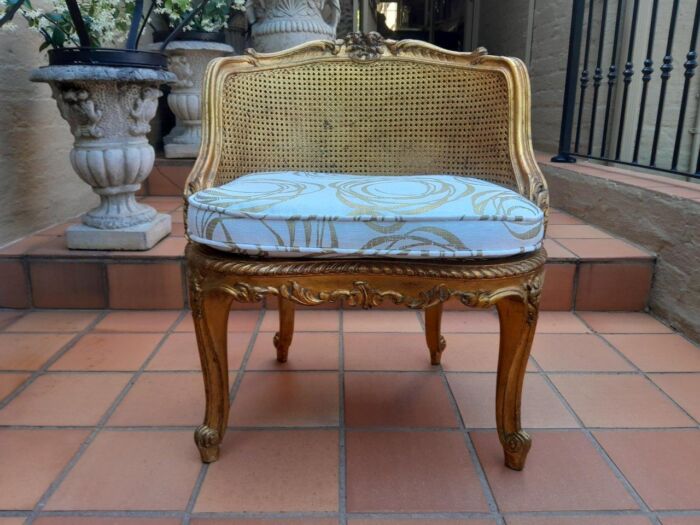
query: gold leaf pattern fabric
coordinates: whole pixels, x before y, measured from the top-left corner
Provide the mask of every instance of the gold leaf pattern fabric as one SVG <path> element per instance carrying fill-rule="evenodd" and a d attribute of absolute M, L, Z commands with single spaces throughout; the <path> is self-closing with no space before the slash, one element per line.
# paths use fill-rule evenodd
<path fill-rule="evenodd" d="M 541 246 L 544 231 L 543 212 L 528 199 L 511 190 L 483 180 L 450 175 L 422 175 L 398 176 L 333 174 L 310 172 L 271 172 L 245 175 L 221 186 L 201 191 L 189 196 L 188 217 L 188 234 L 191 240 L 220 250 L 274 257 L 310 257 L 479 258 L 500 257 L 535 251 Z"/>

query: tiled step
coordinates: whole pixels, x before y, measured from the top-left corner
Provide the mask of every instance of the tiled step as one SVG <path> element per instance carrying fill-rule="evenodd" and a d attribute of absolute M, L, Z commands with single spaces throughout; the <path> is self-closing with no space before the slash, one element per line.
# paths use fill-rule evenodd
<path fill-rule="evenodd" d="M 144 184 L 142 190 L 143 195 L 156 196 L 181 196 L 187 178 L 194 164 L 194 159 L 173 159 L 157 158 L 155 162 L 153 170 Z"/>
<path fill-rule="evenodd" d="M 104 308 L 127 309 L 179 309 L 187 306 L 185 269 L 183 253 L 186 242 L 184 235 L 181 197 L 147 197 L 143 199 L 161 211 L 173 215 L 173 233 L 148 252 L 71 251 L 65 247 L 64 230 L 70 223 L 55 226 L 0 249 L 0 308 Z M 545 245 L 549 255 L 542 305 L 544 310 L 643 310 L 647 303 L 654 267 L 653 255 L 562 212 L 554 211 L 551 216 L 547 239 Z M 464 309 L 460 303 L 447 303 L 447 309 Z M 242 304 L 237 307 L 258 308 L 257 304 Z M 274 301 L 268 301 L 268 307 L 274 307 Z"/>

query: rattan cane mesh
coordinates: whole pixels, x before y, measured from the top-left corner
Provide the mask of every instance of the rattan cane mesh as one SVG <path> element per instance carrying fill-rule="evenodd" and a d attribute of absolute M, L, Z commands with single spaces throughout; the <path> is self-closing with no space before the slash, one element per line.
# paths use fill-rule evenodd
<path fill-rule="evenodd" d="M 516 186 L 509 151 L 509 130 L 510 114 L 508 86 L 505 76 L 499 71 L 439 65 L 401 60 L 381 60 L 370 64 L 343 60 L 334 60 L 230 74 L 224 84 L 220 110 L 223 122 L 221 153 L 215 185 L 222 184 L 242 174 L 259 171 L 296 170 L 373 174 L 396 174 L 444 173 L 477 177 L 512 188 Z"/>

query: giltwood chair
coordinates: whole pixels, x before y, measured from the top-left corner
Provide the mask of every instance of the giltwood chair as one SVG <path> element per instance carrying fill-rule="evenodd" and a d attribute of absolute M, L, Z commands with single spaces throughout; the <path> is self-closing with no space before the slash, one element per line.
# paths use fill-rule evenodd
<path fill-rule="evenodd" d="M 206 72 L 202 147 L 185 189 L 190 300 L 206 389 L 206 415 L 194 435 L 203 462 L 217 461 L 228 418 L 227 321 L 232 301 L 261 301 L 266 295 L 278 298 L 280 325 L 274 339 L 278 361 L 286 361 L 293 334 L 295 304 L 314 305 L 343 301 L 345 305 L 371 308 L 387 301 L 425 311 L 426 338 L 432 364 L 438 365 L 446 343 L 440 332 L 443 303 L 452 297 L 471 307 L 497 307 L 500 320 L 500 343 L 497 376 L 496 421 L 508 468 L 522 469 L 532 441 L 520 424 L 520 403 L 524 374 L 537 321 L 546 252 L 541 246 L 548 210 L 548 192 L 530 146 L 530 85 L 524 65 L 517 59 L 488 56 L 483 48 L 473 53 L 456 53 L 417 41 L 384 41 L 378 34 L 353 34 L 338 42 L 316 41 L 274 54 L 248 54 L 213 60 Z M 342 246 L 341 228 L 352 228 L 375 212 L 375 204 L 364 202 L 345 223 L 331 223 L 339 217 L 281 217 L 289 232 L 276 231 L 267 223 L 281 218 L 256 214 L 308 190 L 334 191 L 345 200 L 346 181 L 354 175 L 395 176 L 375 192 L 368 181 L 358 198 L 383 199 L 388 188 L 414 184 L 434 185 L 428 174 L 451 175 L 448 202 L 455 196 L 454 184 L 471 184 L 458 195 L 482 213 L 474 223 L 461 216 L 461 228 L 492 227 L 492 221 L 515 221 L 504 225 L 519 247 L 506 257 L 432 226 L 416 227 L 412 232 L 381 236 L 411 225 L 412 217 L 391 217 L 396 221 L 369 224 L 380 236 L 357 251 L 327 248 Z M 276 187 L 263 195 L 264 205 L 247 198 L 255 178 L 272 176 Z M 499 184 L 497 194 L 509 195 L 504 202 L 481 203 L 473 186 Z M 310 206 L 323 206 L 334 193 L 317 193 Z M 523 214 L 537 218 L 517 230 Z M 422 249 L 439 236 L 438 248 Z M 493 237 L 490 233 L 477 242 L 489 243 Z M 268 230 L 275 243 L 262 240 Z M 502 204 L 517 196 L 518 205 Z M 405 246 L 405 252 L 392 252 L 396 246 Z"/>

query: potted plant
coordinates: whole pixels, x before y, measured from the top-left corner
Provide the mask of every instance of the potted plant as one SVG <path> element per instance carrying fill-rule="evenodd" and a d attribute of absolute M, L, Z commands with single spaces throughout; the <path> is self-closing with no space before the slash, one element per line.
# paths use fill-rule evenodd
<path fill-rule="evenodd" d="M 167 55 L 169 68 L 177 77 L 167 98 L 168 105 L 176 117 L 176 125 L 164 139 L 165 156 L 169 158 L 196 158 L 201 140 L 201 95 L 202 83 L 206 66 L 212 59 L 232 53 L 234 49 L 226 43 L 224 30 L 227 26 L 231 8 L 242 9 L 242 4 L 223 0 L 204 1 L 194 6 L 192 0 L 155 0 L 155 12 L 163 16 L 169 27 L 169 31 L 155 31 L 153 48 L 163 51 Z M 201 8 L 186 21 L 196 7 Z"/>
<path fill-rule="evenodd" d="M 49 65 L 33 70 L 31 81 L 49 83 L 62 117 L 68 122 L 75 141 L 69 158 L 74 170 L 100 197 L 100 205 L 83 215 L 82 224 L 71 226 L 66 233 L 68 248 L 78 249 L 143 250 L 151 247 L 171 231 L 170 217 L 136 201 L 135 194 L 150 173 L 154 162 L 154 151 L 146 136 L 150 129 L 149 123 L 155 114 L 162 84 L 176 80 L 175 75 L 167 70 L 167 59 L 162 53 L 136 50 L 148 13 L 143 16 L 143 0 L 67 0 L 63 2 L 50 0 L 48 10 L 35 9 L 28 0 L 4 0 L 5 10 L 0 22 L 6 22 L 16 14 L 21 14 L 44 38 L 42 49 L 48 48 Z"/>

